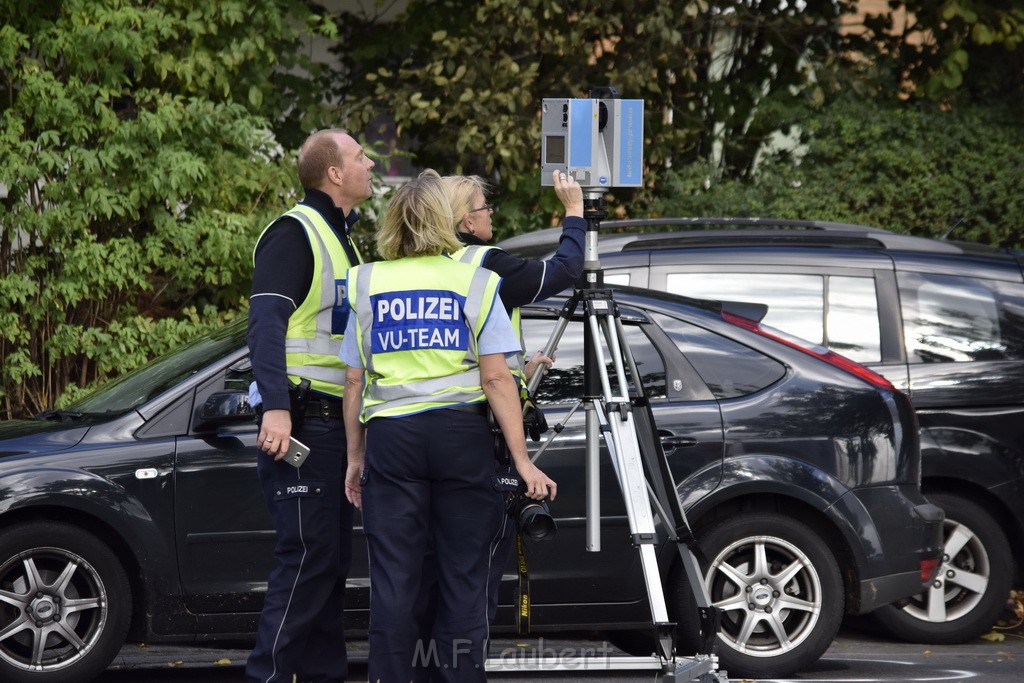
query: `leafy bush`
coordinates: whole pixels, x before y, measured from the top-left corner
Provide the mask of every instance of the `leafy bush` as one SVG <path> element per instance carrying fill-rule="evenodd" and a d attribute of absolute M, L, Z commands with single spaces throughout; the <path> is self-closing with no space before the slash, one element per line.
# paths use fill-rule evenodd
<path fill-rule="evenodd" d="M 142 3 L 71 1 L 50 3 L 4 2 L 5 23 L 0 30 L 0 80 L 7 85 L 0 96 L 0 324 L 0 418 L 27 416 L 53 404 L 67 386 L 79 387 L 132 368 L 152 356 L 243 313 L 250 280 L 252 244 L 262 228 L 295 195 L 294 163 L 279 150 L 264 116 L 264 93 L 273 93 L 273 74 L 283 54 L 297 45 L 298 31 L 288 21 L 306 16 L 299 2 Z"/>
<path fill-rule="evenodd" d="M 973 240 L 1000 246 L 1021 246 L 1024 223 L 1024 123 L 1010 108 L 969 105 L 947 111 L 932 104 L 890 103 L 847 97 L 818 111 L 808 110 L 801 121 L 802 155 L 799 159 L 766 159 L 753 182 L 719 181 L 705 168 L 694 166 L 675 172 L 666 180 L 659 197 L 646 207 L 634 207 L 634 215 L 737 215 L 813 219 L 869 224 L 911 234 L 938 237 L 952 230 L 951 238 Z"/>

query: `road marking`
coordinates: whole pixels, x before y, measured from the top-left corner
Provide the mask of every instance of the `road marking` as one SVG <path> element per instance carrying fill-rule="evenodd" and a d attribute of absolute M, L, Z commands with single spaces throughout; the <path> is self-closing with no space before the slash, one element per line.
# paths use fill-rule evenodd
<path fill-rule="evenodd" d="M 909 683 L 913 682 L 924 683 L 952 680 L 961 680 L 977 677 L 979 673 L 970 671 L 941 669 L 936 669 L 936 675 L 917 677 L 909 677 L 901 675 L 890 675 L 881 677 L 835 678 L 810 678 L 802 677 L 798 679 L 758 679 L 765 683 L 884 683 L 897 680 Z M 820 662 L 861 662 L 920 667 L 921 663 L 896 660 L 865 659 L 845 658 L 822 658 Z"/>

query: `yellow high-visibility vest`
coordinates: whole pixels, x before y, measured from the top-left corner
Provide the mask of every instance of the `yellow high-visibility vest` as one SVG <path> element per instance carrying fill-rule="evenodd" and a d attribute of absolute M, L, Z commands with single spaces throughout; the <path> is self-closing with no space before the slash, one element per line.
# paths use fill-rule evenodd
<path fill-rule="evenodd" d="M 510 319 L 520 345 L 521 353 L 515 356 L 507 358 L 507 364 L 520 388 L 525 388 L 527 384 L 525 376 L 525 344 L 523 336 L 521 321 L 521 311 L 519 307 L 514 307 L 510 314 Z M 488 250 L 499 248 L 487 245 L 466 245 L 452 254 L 453 259 L 476 266 L 481 267 Z"/>
<path fill-rule="evenodd" d="M 496 301 L 500 278 L 492 272 L 452 260 L 445 256 L 424 256 L 361 265 L 349 270 L 349 298 L 359 336 L 360 356 L 366 371 L 362 411 L 363 422 L 376 417 L 396 417 L 459 404 L 483 402 L 485 398 L 480 380 L 477 339 Z"/>
<path fill-rule="evenodd" d="M 338 356 L 349 310 L 346 282 L 346 272 L 352 265 L 338 236 L 323 216 L 311 207 L 299 204 L 282 215 L 296 219 L 304 229 L 313 255 L 313 272 L 309 291 L 289 318 L 285 341 L 287 373 L 290 381 L 297 384 L 303 378 L 309 379 L 311 389 L 330 396 L 343 397 L 346 367 Z M 362 259 L 356 250 L 356 259 Z"/>

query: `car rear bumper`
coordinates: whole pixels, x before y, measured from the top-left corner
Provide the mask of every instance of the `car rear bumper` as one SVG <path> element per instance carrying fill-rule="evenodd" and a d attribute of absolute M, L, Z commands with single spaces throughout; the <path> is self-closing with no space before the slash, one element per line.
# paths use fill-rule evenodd
<path fill-rule="evenodd" d="M 848 609 L 851 613 L 863 614 L 895 601 L 920 593 L 932 579 L 943 550 L 943 525 L 944 515 L 941 509 L 925 500 L 916 486 L 873 487 L 856 491 L 854 495 L 871 518 L 870 526 L 865 526 L 860 535 L 867 552 L 860 575 L 858 595 Z"/>

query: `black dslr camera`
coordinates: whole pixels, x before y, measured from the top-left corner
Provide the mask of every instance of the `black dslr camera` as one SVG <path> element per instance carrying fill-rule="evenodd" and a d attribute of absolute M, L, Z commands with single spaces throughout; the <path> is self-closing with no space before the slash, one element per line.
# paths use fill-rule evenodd
<path fill-rule="evenodd" d="M 520 533 L 532 540 L 548 540 L 553 538 L 557 530 L 555 521 L 546 502 L 532 499 L 525 496 L 526 487 L 523 481 L 511 467 L 508 449 L 499 425 L 493 413 L 488 405 L 488 419 L 494 437 L 495 457 L 502 468 L 508 468 L 506 473 L 498 473 L 492 476 L 494 489 L 507 494 L 506 511 L 515 522 Z M 531 399 L 524 404 L 524 429 L 536 441 L 548 427 L 542 412 L 533 404 Z"/>
<path fill-rule="evenodd" d="M 527 538 L 538 541 L 553 539 L 556 533 L 557 525 L 546 502 L 542 500 L 535 500 L 525 496 L 525 483 L 520 479 L 516 491 L 509 496 L 507 507 L 507 512 L 516 523 L 519 531 Z"/>

